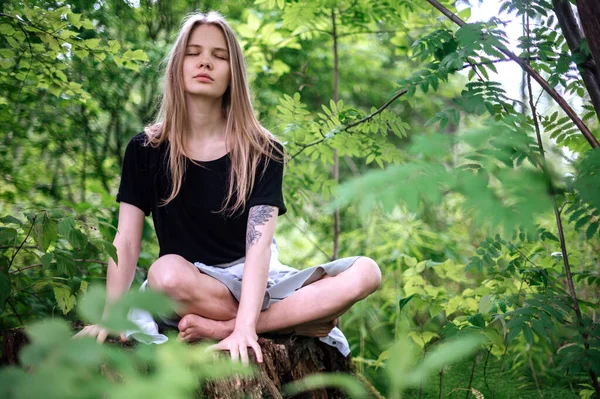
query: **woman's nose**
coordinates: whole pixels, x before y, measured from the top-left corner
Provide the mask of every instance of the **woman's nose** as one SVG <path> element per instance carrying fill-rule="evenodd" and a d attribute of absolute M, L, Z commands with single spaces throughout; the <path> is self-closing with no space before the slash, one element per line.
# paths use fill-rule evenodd
<path fill-rule="evenodd" d="M 200 60 L 198 64 L 199 69 L 200 68 L 205 67 L 209 69 L 213 68 L 212 67 L 212 65 L 206 60 Z"/>

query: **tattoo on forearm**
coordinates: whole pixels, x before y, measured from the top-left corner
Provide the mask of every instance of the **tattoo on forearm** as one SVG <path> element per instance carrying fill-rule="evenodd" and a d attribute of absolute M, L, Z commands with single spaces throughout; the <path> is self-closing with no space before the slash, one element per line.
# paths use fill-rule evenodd
<path fill-rule="evenodd" d="M 277 208 L 272 206 L 262 205 L 251 207 L 249 212 L 247 229 L 246 240 L 246 251 L 253 245 L 257 243 L 262 235 L 262 233 L 256 229 L 257 226 L 264 225 L 268 222 Z"/>

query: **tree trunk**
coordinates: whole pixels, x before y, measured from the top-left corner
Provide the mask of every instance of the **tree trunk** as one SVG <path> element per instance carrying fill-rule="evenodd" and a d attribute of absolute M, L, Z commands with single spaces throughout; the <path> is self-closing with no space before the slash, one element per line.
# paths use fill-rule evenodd
<path fill-rule="evenodd" d="M 252 378 L 235 377 L 230 379 L 207 382 L 198 393 L 199 397 L 224 399 L 244 397 L 250 399 L 270 398 L 283 399 L 282 388 L 285 384 L 299 380 L 308 375 L 320 372 L 338 372 L 353 373 L 350 357 L 344 358 L 338 350 L 313 338 L 287 336 L 274 338 L 258 338 L 263 354 L 263 363 L 258 365 L 256 376 Z M 18 365 L 19 352 L 29 342 L 22 328 L 4 331 L 3 336 L 2 353 L 0 357 L 0 366 Z M 336 389 L 319 389 L 293 396 L 295 398 L 310 399 L 347 398 L 344 393 Z M 118 339 L 108 338 L 108 344 L 123 346 L 125 350 L 136 344 L 129 342 L 122 345 Z"/>
<path fill-rule="evenodd" d="M 553 0 L 553 7 L 561 28 L 570 50 L 573 55 L 580 59 L 582 58 L 580 48 L 583 38 L 576 19 L 573 13 L 569 0 Z M 585 61 L 579 63 L 578 67 L 596 113 L 600 121 L 600 74 L 598 74 L 597 65 L 591 57 L 587 56 Z"/>
<path fill-rule="evenodd" d="M 600 2 L 597 0 L 577 0 L 576 2 L 579 16 L 583 31 L 589 47 L 596 67 L 595 72 L 597 77 L 600 81 L 600 73 L 597 66 L 600 65 Z"/>

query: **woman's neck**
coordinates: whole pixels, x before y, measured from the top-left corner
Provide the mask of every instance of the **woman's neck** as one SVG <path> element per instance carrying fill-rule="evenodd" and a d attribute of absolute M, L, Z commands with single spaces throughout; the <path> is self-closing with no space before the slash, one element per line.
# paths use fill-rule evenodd
<path fill-rule="evenodd" d="M 187 98 L 188 128 L 187 136 L 189 141 L 222 140 L 225 136 L 226 122 L 222 114 L 222 105 L 221 98 L 214 99 L 203 97 L 197 97 L 193 99 Z"/>

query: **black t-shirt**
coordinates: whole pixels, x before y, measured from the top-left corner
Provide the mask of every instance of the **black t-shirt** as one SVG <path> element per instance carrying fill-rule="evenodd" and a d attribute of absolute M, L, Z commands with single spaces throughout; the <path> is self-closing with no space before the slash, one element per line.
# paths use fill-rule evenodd
<path fill-rule="evenodd" d="M 196 165 L 187 158 L 181 189 L 177 197 L 166 205 L 161 205 L 170 193 L 170 174 L 167 160 L 169 148 L 166 142 L 156 148 L 145 144 L 146 137 L 143 132 L 132 138 L 126 148 L 119 191 L 116 200 L 136 206 L 147 215 L 152 214 L 160 248 L 160 255 L 177 254 L 192 262 L 198 261 L 210 265 L 227 263 L 245 256 L 246 229 L 249 209 L 256 205 L 269 205 L 279 207 L 279 216 L 286 212 L 282 191 L 283 164 L 269 159 L 267 168 L 263 176 L 262 171 L 266 158 L 259 162 L 254 186 L 244 211 L 230 217 L 215 212 L 220 210 L 227 192 L 231 161 L 228 154 L 216 160 L 204 162 L 195 161 L 205 167 Z"/>

